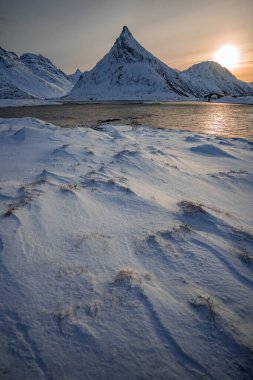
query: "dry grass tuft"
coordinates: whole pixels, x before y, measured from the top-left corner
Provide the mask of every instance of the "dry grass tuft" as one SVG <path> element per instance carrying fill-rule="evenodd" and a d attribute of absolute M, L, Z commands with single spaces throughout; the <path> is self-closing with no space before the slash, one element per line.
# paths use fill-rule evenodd
<path fill-rule="evenodd" d="M 136 271 L 129 269 L 123 269 L 125 270 L 120 270 L 118 274 L 116 276 L 113 282 L 113 285 L 125 286 L 129 289 L 130 289 L 134 286 L 138 285 L 138 286 L 142 284 L 143 280 L 151 281 L 152 278 L 150 273 L 140 273 Z"/>
<path fill-rule="evenodd" d="M 96 317 L 101 310 L 101 303 L 97 301 L 98 302 L 94 302 L 88 305 L 87 304 L 86 310 L 86 314 L 92 317 Z"/>
<path fill-rule="evenodd" d="M 8 217 L 14 214 L 18 209 L 17 207 L 10 207 L 3 215 L 4 217 Z"/>
<path fill-rule="evenodd" d="M 78 186 L 76 185 L 78 184 L 65 184 L 67 185 L 62 185 L 60 186 L 60 190 L 64 192 L 69 192 L 78 191 L 80 190 Z"/>
<path fill-rule="evenodd" d="M 123 183 L 127 182 L 127 178 L 123 176 L 119 177 L 118 178 L 119 182 Z"/>
<path fill-rule="evenodd" d="M 206 211 L 204 209 L 202 204 L 200 203 L 194 203 L 190 201 L 181 201 L 177 203 L 179 204 L 178 205 L 184 213 L 188 214 L 197 213 L 206 213 Z"/>
<path fill-rule="evenodd" d="M 13 215 L 11 214 L 13 214 L 19 209 L 28 205 L 32 202 L 34 198 L 40 195 L 41 191 L 36 189 L 29 190 L 28 187 L 32 187 L 30 186 L 34 184 L 32 182 L 31 184 L 21 185 L 22 186 L 18 190 L 20 194 L 13 203 L 7 205 L 9 206 L 8 210 L 2 215 L 6 217 Z"/>
<path fill-rule="evenodd" d="M 252 253 L 247 250 L 248 249 L 242 248 L 238 250 L 237 249 L 236 253 L 241 261 L 245 264 L 249 266 L 251 266 L 251 265 L 253 261 L 253 257 Z"/>
<path fill-rule="evenodd" d="M 53 318 L 56 322 L 59 328 L 61 335 L 63 332 L 63 324 L 64 322 L 68 322 L 72 320 L 74 313 L 74 311 L 72 307 L 69 307 L 69 308 L 57 310 L 58 311 L 53 312 Z"/>
<path fill-rule="evenodd" d="M 129 284 L 133 282 L 140 284 L 142 283 L 142 279 L 138 272 L 136 272 L 132 270 L 120 270 L 116 277 L 115 276 L 114 284 L 125 284 L 123 283 Z"/>
<path fill-rule="evenodd" d="M 182 224 L 175 225 L 170 229 L 159 232 L 162 234 L 160 235 L 168 233 L 173 234 L 184 234 L 188 233 L 192 231 L 192 226 L 189 224 L 184 223 Z"/>
<path fill-rule="evenodd" d="M 187 233 L 192 231 L 192 226 L 189 224 L 183 223 L 185 224 L 180 224 L 179 226 L 175 226 L 172 228 L 172 232 L 179 233 L 177 232 L 183 233 Z"/>
<path fill-rule="evenodd" d="M 59 310 L 53 313 L 53 315 L 54 319 L 58 321 L 62 321 L 66 320 L 71 319 L 72 315 L 73 315 L 73 311 L 72 308 L 68 308 L 70 309 L 65 309 Z"/>
<path fill-rule="evenodd" d="M 87 274 L 88 272 L 87 268 L 83 266 L 75 265 L 71 265 L 73 266 L 67 266 L 59 269 L 58 275 L 58 279 L 61 279 L 66 276 L 69 277 L 79 276 L 83 274 Z"/>
<path fill-rule="evenodd" d="M 208 310 L 210 327 L 211 328 L 213 323 L 215 325 L 216 314 L 215 305 L 213 300 L 211 296 L 206 296 L 198 295 L 198 296 L 189 300 L 189 302 L 192 307 L 199 308 L 203 307 L 207 309 Z"/>
<path fill-rule="evenodd" d="M 107 183 L 113 185 L 117 184 L 116 183 L 116 180 L 112 178 L 108 180 Z"/>

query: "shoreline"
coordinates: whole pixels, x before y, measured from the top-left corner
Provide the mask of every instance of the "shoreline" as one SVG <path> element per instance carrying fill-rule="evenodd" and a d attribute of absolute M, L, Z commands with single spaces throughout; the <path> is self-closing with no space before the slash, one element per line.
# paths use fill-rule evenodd
<path fill-rule="evenodd" d="M 253 105 L 253 96 L 248 97 L 225 97 L 215 100 L 209 102 L 203 99 L 177 100 L 142 100 L 108 100 L 80 101 L 65 101 L 62 99 L 52 99 L 54 100 L 46 99 L 0 99 L 0 108 L 19 107 L 47 106 L 56 105 L 108 105 L 160 105 L 168 105 L 185 104 L 189 105 L 197 103 L 198 104 L 224 104 Z"/>

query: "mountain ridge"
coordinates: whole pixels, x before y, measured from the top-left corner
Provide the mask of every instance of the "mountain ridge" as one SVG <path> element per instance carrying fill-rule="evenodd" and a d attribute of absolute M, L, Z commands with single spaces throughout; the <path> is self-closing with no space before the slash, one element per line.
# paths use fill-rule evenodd
<path fill-rule="evenodd" d="M 24 53 L 20 57 L 15 53 L 0 48 L 0 98 L 47 98 L 69 101 L 110 101 L 125 100 L 142 101 L 199 100 L 203 99 L 209 94 L 214 92 L 224 96 L 253 96 L 253 86 L 236 78 L 228 69 L 213 61 L 200 62 L 183 71 L 171 68 L 143 47 L 133 36 L 127 26 L 124 26 L 120 34 L 109 51 L 96 64 L 92 69 L 83 73 L 78 69 L 72 74 L 67 75 L 59 69 L 47 58 L 40 54 Z"/>
<path fill-rule="evenodd" d="M 69 78 L 47 58 L 40 55 L 29 53 L 25 53 L 19 57 L 16 53 L 8 51 L 0 47 L 0 71 L 1 77 L 0 94 L 0 98 L 6 98 L 6 96 L 13 98 L 17 98 L 17 93 L 19 98 L 52 98 L 61 96 L 67 93 L 71 89 L 73 85 Z"/>
<path fill-rule="evenodd" d="M 238 96 L 253 95 L 252 86 L 244 82 L 239 80 L 227 69 L 216 62 L 208 61 L 197 64 L 183 71 L 171 68 L 148 51 L 133 37 L 127 26 L 124 26 L 121 33 L 109 51 L 90 71 L 83 73 L 79 80 L 72 89 L 63 99 L 70 100 L 85 100 L 87 101 L 100 100 L 176 100 L 202 99 L 211 92 L 218 92 L 224 95 Z"/>
<path fill-rule="evenodd" d="M 125 25 L 120 35 L 116 40 L 109 52 L 89 71 L 84 73 L 68 95 L 63 98 L 68 99 L 80 99 L 93 100 L 97 99 L 114 100 L 127 100 L 128 98 L 136 100 L 149 99 L 161 99 L 174 100 L 181 99 L 182 97 L 186 99 L 192 95 L 191 90 L 183 80 L 181 79 L 176 71 L 170 68 L 149 52 L 137 42 Z"/>

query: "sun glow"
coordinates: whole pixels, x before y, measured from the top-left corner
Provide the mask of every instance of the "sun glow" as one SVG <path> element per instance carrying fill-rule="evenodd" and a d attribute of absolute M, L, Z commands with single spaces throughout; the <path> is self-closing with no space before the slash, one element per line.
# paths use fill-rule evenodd
<path fill-rule="evenodd" d="M 216 52 L 214 56 L 214 60 L 223 66 L 229 69 L 232 69 L 237 67 L 238 65 L 239 57 L 239 53 L 238 48 L 233 45 L 225 45 Z"/>

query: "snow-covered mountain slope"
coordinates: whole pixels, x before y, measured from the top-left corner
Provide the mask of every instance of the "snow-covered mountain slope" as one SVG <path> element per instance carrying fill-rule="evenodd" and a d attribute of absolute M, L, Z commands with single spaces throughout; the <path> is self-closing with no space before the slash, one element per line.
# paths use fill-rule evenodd
<path fill-rule="evenodd" d="M 68 79 L 74 84 L 78 81 L 82 73 L 78 68 L 74 73 L 68 75 Z"/>
<path fill-rule="evenodd" d="M 6 93 L 11 98 L 24 97 L 28 98 L 30 97 L 49 98 L 61 96 L 68 92 L 73 85 L 66 75 L 58 69 L 47 59 L 41 56 L 37 56 L 32 54 L 24 54 L 20 59 L 14 52 L 9 52 L 2 48 L 0 48 L 0 72 L 1 76 L 0 89 L 0 95 L 6 97 Z"/>
<path fill-rule="evenodd" d="M 67 75 L 58 68 L 47 58 L 41 55 L 27 53 L 20 56 L 20 60 L 33 71 L 34 74 L 45 81 L 50 83 L 56 87 L 56 91 L 60 93 L 65 93 L 69 91 L 73 86 Z"/>
<path fill-rule="evenodd" d="M 11 81 L 5 75 L 0 72 L 0 99 L 10 99 L 14 98 L 17 99 L 26 99 L 33 98 L 32 96 L 25 92 L 21 90 Z"/>
<path fill-rule="evenodd" d="M 216 62 L 211 61 L 207 61 L 194 65 L 188 69 L 181 72 L 180 77 L 186 82 L 193 92 L 197 97 L 201 97 L 206 95 L 212 92 L 215 92 L 226 95 L 238 96 L 253 95 L 253 89 L 250 85 L 245 82 L 239 80 L 227 69 Z"/>
<path fill-rule="evenodd" d="M 83 73 L 79 80 L 74 87 L 66 97 L 66 99 L 76 100 L 162 100 L 185 99 L 193 95 L 191 89 L 176 71 L 170 68 L 142 47 L 134 38 L 127 27 L 124 26 L 121 34 L 114 44 L 109 53 L 104 56 L 91 71 Z"/>

